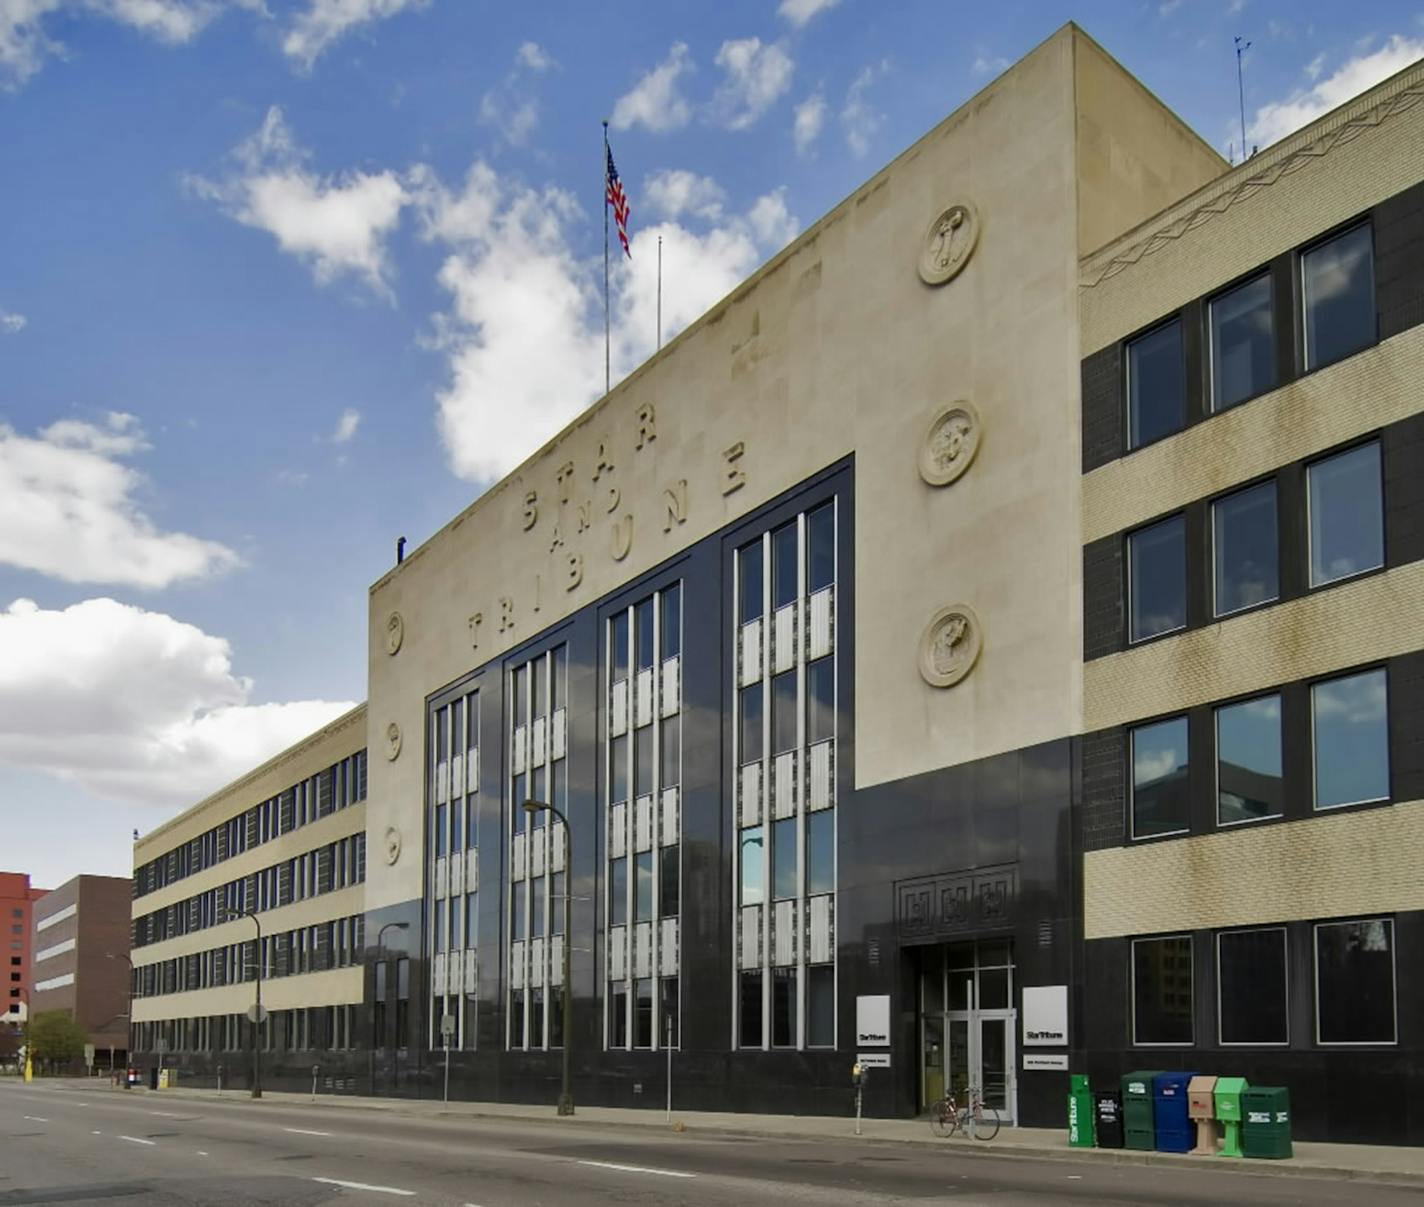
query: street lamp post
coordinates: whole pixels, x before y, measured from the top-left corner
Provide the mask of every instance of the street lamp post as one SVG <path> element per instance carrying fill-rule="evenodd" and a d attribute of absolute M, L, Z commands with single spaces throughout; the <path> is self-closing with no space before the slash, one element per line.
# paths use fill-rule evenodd
<path fill-rule="evenodd" d="M 255 979 L 255 1003 L 250 1017 L 253 1025 L 252 1032 L 253 1067 L 251 1098 L 258 1099 L 262 1098 L 261 1075 L 261 1029 L 265 1021 L 262 1000 L 262 976 L 263 968 L 262 947 L 262 928 L 255 911 L 242 910 L 234 912 L 239 916 L 245 917 L 253 921 L 257 934 L 254 963 Z"/>
<path fill-rule="evenodd" d="M 128 1071 L 132 1065 L 133 1047 L 133 1019 L 132 1014 L 134 986 L 134 971 L 131 957 L 122 953 L 106 953 L 107 958 L 113 960 L 122 960 L 128 967 L 126 1029 L 126 1059 L 123 1081 L 126 1091 L 132 1088 Z M 112 1072 L 112 1050 L 111 1052 L 111 1074 Z"/>
<path fill-rule="evenodd" d="M 546 802 L 531 799 L 523 801 L 523 808 L 531 815 L 544 810 L 563 823 L 565 834 L 565 888 L 563 904 L 562 984 L 562 1086 L 557 1110 L 558 1116 L 572 1116 L 575 1112 L 570 1073 L 570 1057 L 573 1030 L 571 974 L 571 952 L 572 940 L 571 915 L 573 853 L 571 827 L 566 816 L 556 807 Z"/>
<path fill-rule="evenodd" d="M 382 925 L 378 930 L 376 946 L 378 959 L 384 961 L 384 934 L 391 929 L 405 931 L 409 930 L 409 923 L 405 921 L 393 921 Z M 385 1031 L 385 1007 L 387 1003 L 382 1000 L 381 1024 L 382 1034 L 376 1037 L 380 1042 L 380 1046 L 384 1049 Z M 374 1094 L 374 1076 L 375 1044 L 372 1046 L 372 1091 Z M 397 1050 L 399 1050 L 399 1036 L 397 1036 Z M 387 998 L 391 988 L 387 985 Z"/>

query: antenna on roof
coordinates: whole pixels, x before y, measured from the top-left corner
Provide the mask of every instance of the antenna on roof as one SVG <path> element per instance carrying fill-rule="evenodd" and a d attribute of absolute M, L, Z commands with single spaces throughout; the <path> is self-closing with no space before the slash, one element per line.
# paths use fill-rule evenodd
<path fill-rule="evenodd" d="M 1249 50 L 1252 44 L 1249 40 L 1245 41 L 1239 36 L 1235 36 L 1234 40 L 1236 52 L 1238 71 L 1238 86 L 1242 142 L 1242 156 L 1243 162 L 1247 158 L 1246 147 L 1246 128 L 1244 112 L 1244 90 L 1243 57 L 1245 51 Z"/>

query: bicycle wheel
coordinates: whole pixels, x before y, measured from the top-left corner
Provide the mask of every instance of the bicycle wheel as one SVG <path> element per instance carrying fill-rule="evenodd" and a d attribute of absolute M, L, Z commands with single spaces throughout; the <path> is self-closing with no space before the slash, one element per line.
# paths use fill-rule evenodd
<path fill-rule="evenodd" d="M 957 1121 L 957 1116 L 952 1099 L 941 1099 L 931 1106 L 930 1117 L 930 1124 L 932 1132 L 939 1137 L 948 1137 L 953 1134 Z"/>
<path fill-rule="evenodd" d="M 987 1141 L 995 1138 L 1000 1128 L 1000 1118 L 997 1109 L 979 1102 L 974 1108 L 973 1133 L 976 1139 Z"/>

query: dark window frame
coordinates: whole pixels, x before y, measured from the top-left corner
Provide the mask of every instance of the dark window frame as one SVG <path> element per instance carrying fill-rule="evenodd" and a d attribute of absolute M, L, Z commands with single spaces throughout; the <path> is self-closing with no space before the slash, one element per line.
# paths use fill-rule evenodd
<path fill-rule="evenodd" d="M 1189 348 L 1189 324 L 1185 310 L 1180 309 L 1160 317 L 1121 340 L 1122 436 L 1124 455 L 1151 447 L 1184 431 L 1193 424 L 1193 412 L 1190 384 L 1192 359 Z M 1131 347 L 1174 325 L 1180 328 L 1181 360 L 1181 380 L 1183 395 L 1183 413 L 1181 426 L 1169 432 L 1138 443 L 1133 442 Z"/>
<path fill-rule="evenodd" d="M 1313 1021 L 1311 1038 L 1315 1049 L 1365 1048 L 1398 1049 L 1400 1042 L 1399 1013 L 1398 936 L 1395 916 L 1391 914 L 1374 914 L 1312 920 L 1308 926 L 1311 960 L 1312 1015 Z M 1325 927 L 1377 921 L 1385 924 L 1389 927 L 1393 1021 L 1393 1038 L 1389 1040 L 1338 1040 L 1324 1041 L 1321 1037 L 1319 932 Z"/>
<path fill-rule="evenodd" d="M 1287 308 L 1278 294 L 1282 291 L 1272 262 L 1267 262 L 1220 286 L 1202 299 L 1203 328 L 1202 337 L 1202 369 L 1204 382 L 1203 413 L 1197 421 L 1203 422 L 1212 417 L 1235 409 L 1276 390 L 1282 385 L 1281 375 L 1282 317 Z M 1216 349 L 1213 337 L 1212 307 L 1217 302 L 1261 279 L 1268 281 L 1273 367 L 1271 384 L 1224 406 L 1219 405 L 1216 395 Z M 1193 426 L 1190 416 L 1186 426 Z"/>
<path fill-rule="evenodd" d="M 1380 341 L 1380 311 L 1378 293 L 1378 260 L 1375 207 L 1371 207 L 1314 236 L 1307 242 L 1294 247 L 1291 252 L 1292 286 L 1297 298 L 1296 324 L 1293 334 L 1295 371 L 1292 380 L 1303 378 L 1346 361 L 1377 346 Z M 1362 227 L 1369 228 L 1371 281 L 1370 299 L 1373 316 L 1373 337 L 1351 352 L 1316 365 L 1310 365 L 1307 337 L 1305 262 L 1308 255 Z"/>
<path fill-rule="evenodd" d="M 1135 936 L 1130 939 L 1128 947 L 1129 965 L 1128 989 L 1129 997 L 1127 1022 L 1129 1026 L 1129 1046 L 1133 1048 L 1165 1048 L 1188 1049 L 1197 1047 L 1197 1030 L 1198 1024 L 1196 995 L 1198 990 L 1195 935 L 1189 930 Z M 1189 956 L 1191 979 L 1191 1020 L 1192 1038 L 1188 1041 L 1139 1040 L 1138 1036 L 1137 995 L 1137 971 L 1136 950 L 1138 943 L 1162 942 L 1174 939 L 1185 939 Z"/>
<path fill-rule="evenodd" d="M 1303 565 L 1303 595 L 1310 595 L 1385 572 L 1389 567 L 1389 502 L 1386 480 L 1386 432 L 1381 428 L 1321 451 L 1301 460 L 1301 528 L 1303 547 L 1300 551 Z M 1380 564 L 1350 574 L 1317 583 L 1312 582 L 1311 498 L 1310 473 L 1313 468 L 1372 444 L 1378 450 L 1381 556 Z"/>
<path fill-rule="evenodd" d="M 1288 1049 L 1292 1047 L 1291 938 L 1289 923 L 1279 923 L 1223 928 L 1212 932 L 1214 991 L 1216 1010 L 1216 1045 L 1225 1048 L 1263 1048 Z M 1275 932 L 1281 935 L 1283 972 L 1284 1014 L 1286 1029 L 1286 1039 L 1278 1041 L 1242 1040 L 1227 1041 L 1224 1037 L 1225 1010 L 1222 994 L 1221 940 L 1234 935 L 1262 933 Z"/>
<path fill-rule="evenodd" d="M 1396 801 L 1395 778 L 1396 761 L 1391 724 L 1394 702 L 1391 684 L 1390 659 L 1386 658 L 1310 677 L 1304 681 L 1306 700 L 1306 756 L 1309 764 L 1310 786 L 1306 815 L 1314 817 L 1333 816 L 1356 811 L 1392 806 Z M 1314 689 L 1319 686 L 1370 674 L 1376 672 L 1383 674 L 1385 695 L 1384 733 L 1387 764 L 1386 773 L 1386 792 L 1383 796 L 1321 807 L 1318 802 L 1317 759 Z"/>
<path fill-rule="evenodd" d="M 1123 600 L 1123 649 L 1134 649 L 1188 631 L 1192 628 L 1191 589 L 1191 544 L 1187 508 L 1183 507 L 1158 515 L 1123 532 L 1122 582 Z M 1151 529 L 1174 519 L 1182 520 L 1184 576 L 1183 625 L 1140 637 L 1133 637 L 1132 546 L 1133 538 Z"/>
<path fill-rule="evenodd" d="M 1195 771 L 1190 710 L 1181 709 L 1124 724 L 1124 806 L 1126 815 L 1124 821 L 1124 846 L 1131 847 L 1192 836 L 1195 832 L 1192 826 L 1191 807 L 1192 783 Z M 1188 817 L 1185 828 L 1165 833 L 1139 836 L 1135 834 L 1135 734 L 1138 730 L 1181 719 L 1187 726 Z"/>

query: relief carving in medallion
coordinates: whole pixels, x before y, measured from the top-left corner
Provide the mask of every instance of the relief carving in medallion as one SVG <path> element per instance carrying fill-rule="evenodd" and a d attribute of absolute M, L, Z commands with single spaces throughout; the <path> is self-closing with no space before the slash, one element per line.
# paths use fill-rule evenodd
<path fill-rule="evenodd" d="M 402 739 L 401 731 L 397 723 L 393 721 L 388 724 L 385 732 L 386 744 L 386 757 L 390 761 L 397 759 L 401 751 Z"/>
<path fill-rule="evenodd" d="M 396 827 L 392 826 L 387 828 L 384 836 L 385 858 L 388 865 L 393 865 L 398 861 L 402 847 L 402 840 L 400 831 Z"/>
<path fill-rule="evenodd" d="M 937 410 L 923 440 L 919 457 L 919 471 L 925 482 L 933 486 L 944 486 L 953 482 L 965 472 L 976 455 L 981 437 L 982 423 L 975 407 L 966 400 L 957 400 L 943 406 Z"/>
<path fill-rule="evenodd" d="M 982 626 L 976 614 L 967 605 L 957 604 L 940 609 L 931 619 L 922 636 L 919 653 L 920 672 L 925 681 L 934 687 L 951 687 L 969 674 L 978 658 L 982 644 Z"/>
<path fill-rule="evenodd" d="M 388 655 L 394 656 L 400 649 L 403 642 L 404 624 L 402 615 L 397 611 L 392 611 L 387 618 L 386 625 L 385 645 Z"/>
<path fill-rule="evenodd" d="M 918 264 L 919 273 L 925 284 L 942 285 L 954 278 L 961 270 L 972 254 L 978 241 L 980 224 L 975 208 L 968 202 L 954 204 L 945 209 L 931 222 L 925 234 Z"/>

